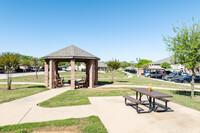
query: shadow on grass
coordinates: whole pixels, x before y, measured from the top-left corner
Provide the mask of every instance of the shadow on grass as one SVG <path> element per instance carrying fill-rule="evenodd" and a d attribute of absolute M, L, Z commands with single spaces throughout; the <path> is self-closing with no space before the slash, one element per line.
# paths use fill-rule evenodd
<path fill-rule="evenodd" d="M 98 85 L 102 85 L 113 84 L 113 82 L 105 81 L 98 81 Z"/>
<path fill-rule="evenodd" d="M 23 87 L 26 88 L 45 88 L 45 86 L 41 85 L 31 85 L 27 87 Z"/>
<path fill-rule="evenodd" d="M 187 96 L 191 96 L 191 91 L 185 91 L 178 90 L 174 91 L 170 91 L 174 94 Z M 196 96 L 200 96 L 200 92 L 194 92 L 195 97 Z"/>
<path fill-rule="evenodd" d="M 129 82 L 127 81 L 116 81 L 119 82 Z"/>

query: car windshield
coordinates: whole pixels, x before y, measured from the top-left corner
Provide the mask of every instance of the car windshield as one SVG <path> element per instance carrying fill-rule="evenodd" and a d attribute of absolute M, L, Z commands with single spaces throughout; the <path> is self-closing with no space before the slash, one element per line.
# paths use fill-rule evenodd
<path fill-rule="evenodd" d="M 169 76 L 175 75 L 174 74 L 174 73 L 170 73 Z"/>

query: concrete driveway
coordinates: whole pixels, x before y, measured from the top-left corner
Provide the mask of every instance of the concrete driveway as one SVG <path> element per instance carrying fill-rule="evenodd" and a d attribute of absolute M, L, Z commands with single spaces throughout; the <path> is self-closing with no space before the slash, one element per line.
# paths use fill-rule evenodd
<path fill-rule="evenodd" d="M 53 120 L 72 118 L 76 118 L 85 117 L 93 115 L 99 116 L 105 126 L 110 133 L 131 133 L 135 132 L 140 133 L 174 133 L 180 132 L 183 133 L 200 133 L 200 112 L 177 104 L 170 102 L 169 107 L 173 109 L 173 112 L 169 112 L 157 113 L 155 112 L 143 114 L 137 114 L 135 109 L 131 107 L 124 104 L 124 99 L 122 96 L 104 97 L 90 97 L 91 104 L 89 105 L 74 106 L 51 108 L 45 108 L 37 106 L 37 104 L 43 101 L 60 94 L 68 90 L 70 88 L 63 88 L 59 89 L 54 89 L 36 94 L 31 96 L 20 99 L 10 102 L 0 104 L 0 126 L 31 122 L 37 122 Z"/>

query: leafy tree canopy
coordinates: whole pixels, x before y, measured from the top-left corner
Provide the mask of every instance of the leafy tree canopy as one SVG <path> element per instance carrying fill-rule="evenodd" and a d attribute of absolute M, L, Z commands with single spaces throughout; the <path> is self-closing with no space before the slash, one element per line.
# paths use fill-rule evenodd
<path fill-rule="evenodd" d="M 59 61 L 58 66 L 64 66 L 69 67 L 70 65 L 70 63 L 68 62 L 60 62 Z"/>
<path fill-rule="evenodd" d="M 195 69 L 197 65 L 200 61 L 200 24 L 198 23 L 194 23 L 193 25 L 189 26 L 188 26 L 185 24 L 180 27 L 174 27 L 173 29 L 176 35 L 173 37 L 170 36 L 164 37 L 164 40 L 168 48 L 176 62 L 177 63 L 181 64 L 185 64 L 188 69 L 193 70 Z"/>
<path fill-rule="evenodd" d="M 122 64 L 120 66 L 123 68 L 125 68 L 129 66 L 133 65 L 133 63 L 124 61 L 120 63 Z"/>
<path fill-rule="evenodd" d="M 119 60 L 115 59 L 116 60 L 107 62 L 107 66 L 112 70 L 116 70 L 119 69 L 121 64 L 120 64 Z"/>
<path fill-rule="evenodd" d="M 4 52 L 6 53 L 2 53 L 0 56 L 0 65 L 3 66 L 6 72 L 11 72 L 17 68 L 20 62 L 20 58 L 19 54 L 8 52 Z"/>
<path fill-rule="evenodd" d="M 166 68 L 164 69 L 171 68 L 170 64 L 166 62 L 164 62 L 161 64 L 161 68 Z"/>
<path fill-rule="evenodd" d="M 152 62 L 151 60 L 143 59 L 142 59 L 138 62 L 140 63 L 136 63 L 135 66 L 136 67 L 142 68 L 143 66 Z"/>

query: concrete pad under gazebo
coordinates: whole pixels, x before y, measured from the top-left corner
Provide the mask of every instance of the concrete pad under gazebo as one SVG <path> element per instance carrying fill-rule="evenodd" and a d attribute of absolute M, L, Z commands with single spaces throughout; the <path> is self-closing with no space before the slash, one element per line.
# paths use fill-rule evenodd
<path fill-rule="evenodd" d="M 75 63 L 78 62 L 84 62 L 86 66 L 86 81 L 89 81 L 89 88 L 91 88 L 95 87 L 93 86 L 98 84 L 98 60 L 100 60 L 101 59 L 97 57 L 77 47 L 73 45 L 71 45 L 67 47 L 52 53 L 45 56 L 43 58 L 45 61 L 44 70 L 45 68 L 45 86 L 49 87 L 51 89 L 55 88 L 56 77 L 58 73 L 58 63 L 61 62 L 70 62 L 71 66 L 71 89 L 75 89 Z"/>

